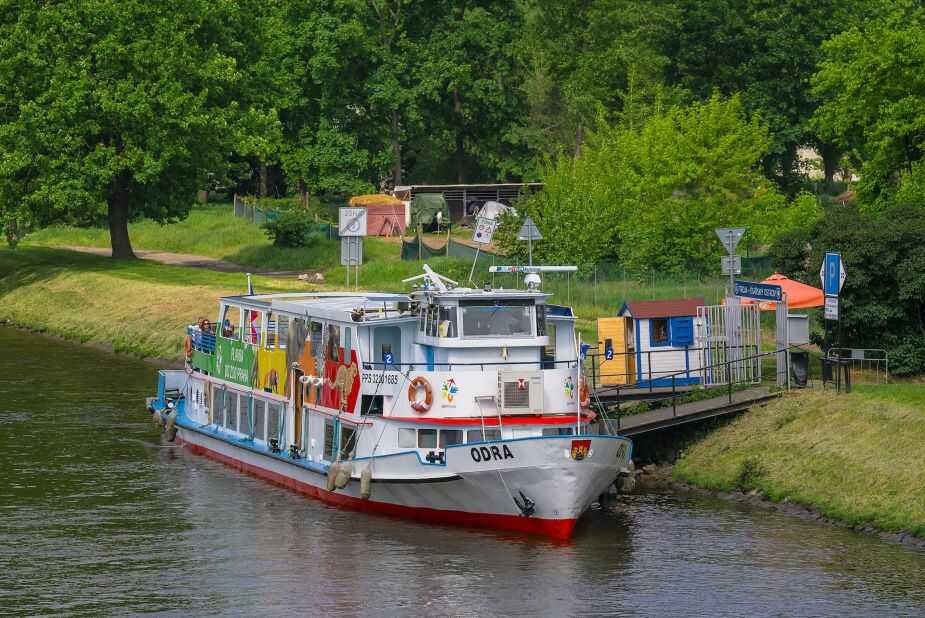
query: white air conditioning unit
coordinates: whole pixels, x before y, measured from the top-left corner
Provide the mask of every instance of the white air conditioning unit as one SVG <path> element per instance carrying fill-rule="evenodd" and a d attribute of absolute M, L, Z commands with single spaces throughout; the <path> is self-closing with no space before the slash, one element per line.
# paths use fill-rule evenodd
<path fill-rule="evenodd" d="M 544 410 L 543 379 L 543 371 L 527 371 L 505 370 L 499 372 L 499 390 L 498 399 L 501 412 L 507 414 L 541 414 Z"/>

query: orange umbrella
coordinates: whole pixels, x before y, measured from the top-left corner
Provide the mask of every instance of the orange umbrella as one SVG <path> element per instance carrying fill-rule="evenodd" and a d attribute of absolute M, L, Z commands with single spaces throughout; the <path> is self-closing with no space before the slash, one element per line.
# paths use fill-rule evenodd
<path fill-rule="evenodd" d="M 789 309 L 818 307 L 824 305 L 824 295 L 822 290 L 796 281 L 778 273 L 774 273 L 761 282 L 780 286 L 786 296 Z M 742 298 L 741 304 L 752 304 L 759 303 L 760 310 L 765 311 L 776 309 L 776 303 L 772 301 L 761 301 Z"/>

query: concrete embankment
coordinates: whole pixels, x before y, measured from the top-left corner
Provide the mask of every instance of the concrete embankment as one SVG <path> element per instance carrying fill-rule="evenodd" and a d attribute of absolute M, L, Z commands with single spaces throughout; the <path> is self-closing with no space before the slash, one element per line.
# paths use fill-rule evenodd
<path fill-rule="evenodd" d="M 687 447 L 673 468 L 673 480 L 708 490 L 736 493 L 781 504 L 801 505 L 826 519 L 860 529 L 882 531 L 925 538 L 925 418 L 925 386 L 915 384 L 859 386 L 850 395 L 818 390 L 799 392 L 750 411 Z"/>

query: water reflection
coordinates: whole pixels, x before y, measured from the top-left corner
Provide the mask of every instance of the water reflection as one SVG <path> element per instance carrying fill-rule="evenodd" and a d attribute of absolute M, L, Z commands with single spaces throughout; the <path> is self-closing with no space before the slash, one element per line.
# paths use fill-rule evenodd
<path fill-rule="evenodd" d="M 163 443 L 146 418 L 141 402 L 154 383 L 152 366 L 0 328 L 0 461 L 6 473 L 0 477 L 0 608 L 20 615 L 47 612 L 78 614 L 161 612 L 176 614 L 476 615 L 739 616 L 813 615 L 864 616 L 922 615 L 925 604 L 925 553 L 794 517 L 705 497 L 656 492 L 627 496 L 614 506 L 595 510 L 582 522 L 574 541 L 563 543 L 483 531 L 446 528 L 339 511 Z"/>

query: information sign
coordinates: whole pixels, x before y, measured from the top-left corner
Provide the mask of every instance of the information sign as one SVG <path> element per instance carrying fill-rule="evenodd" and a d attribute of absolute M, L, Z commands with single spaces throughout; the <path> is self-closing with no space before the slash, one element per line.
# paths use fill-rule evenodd
<path fill-rule="evenodd" d="M 339 209 L 339 221 L 338 234 L 342 237 L 361 237 L 367 235 L 367 208 L 350 208 L 346 207 Z"/>
<path fill-rule="evenodd" d="M 824 319 L 829 320 L 839 320 L 839 298 L 836 296 L 827 296 L 825 298 Z"/>
<path fill-rule="evenodd" d="M 496 228 L 496 220 L 478 216 L 473 234 L 473 241 L 480 244 L 489 244 L 492 240 L 493 234 Z"/>
<path fill-rule="evenodd" d="M 734 287 L 734 296 L 748 298 L 764 301 L 780 302 L 783 297 L 782 288 L 777 285 L 745 281 L 736 280 Z"/>

